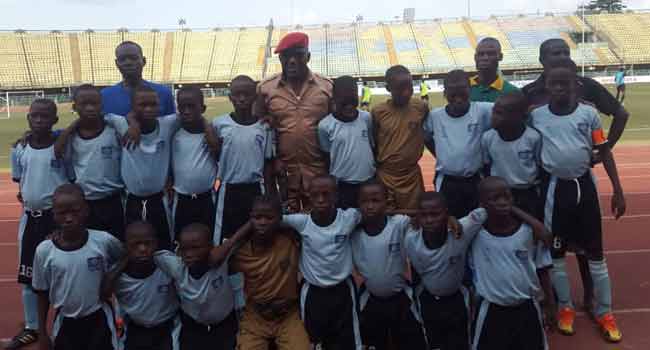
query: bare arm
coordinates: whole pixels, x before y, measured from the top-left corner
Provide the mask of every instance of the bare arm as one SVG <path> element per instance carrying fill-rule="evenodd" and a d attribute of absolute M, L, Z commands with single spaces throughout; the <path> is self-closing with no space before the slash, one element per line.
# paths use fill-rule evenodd
<path fill-rule="evenodd" d="M 622 105 L 617 112 L 613 116 L 613 120 L 608 133 L 608 139 L 610 147 L 613 149 L 617 142 L 618 142 L 624 131 L 629 118 L 629 114 L 625 108 Z"/>
<path fill-rule="evenodd" d="M 435 141 L 431 140 L 427 140 L 427 138 L 425 138 L 425 146 L 430 153 L 435 157 L 438 157 L 436 156 L 435 147 Z"/>
<path fill-rule="evenodd" d="M 610 179 L 613 189 L 613 193 L 611 201 L 611 209 L 616 219 L 617 219 L 624 215 L 626 210 L 626 204 L 615 161 L 611 152 L 609 145 L 607 143 L 596 147 L 601 155 L 602 155 L 603 165 Z"/>
<path fill-rule="evenodd" d="M 230 255 L 233 252 L 243 244 L 249 237 L 252 232 L 252 223 L 249 221 L 244 225 L 229 239 L 224 241 L 221 245 L 213 247 L 210 253 L 209 262 L 210 265 L 216 267 L 221 266 L 226 260 Z"/>
<path fill-rule="evenodd" d="M 206 119 L 202 117 L 204 126 L 205 134 L 205 142 L 210 152 L 214 159 L 218 160 L 222 144 L 222 139 L 218 138 L 218 137 L 213 127 L 210 122 Z"/>
<path fill-rule="evenodd" d="M 51 347 L 50 339 L 48 333 L 47 320 L 50 304 L 48 296 L 48 291 L 36 291 L 38 298 L 38 304 L 39 338 L 39 349 L 42 350 L 50 349 Z"/>
<path fill-rule="evenodd" d="M 115 289 L 115 285 L 119 277 L 123 272 L 125 270 L 128 263 L 128 259 L 125 255 L 113 269 L 106 273 L 103 277 L 100 288 L 100 298 L 105 301 L 109 301 Z"/>
<path fill-rule="evenodd" d="M 537 270 L 538 276 L 542 290 L 544 294 L 544 299 L 543 303 L 544 311 L 543 309 L 544 314 L 545 328 L 550 331 L 554 330 L 557 323 L 556 316 L 556 312 L 557 308 L 556 304 L 549 272 L 550 268 L 545 268 Z"/>
<path fill-rule="evenodd" d="M 543 242 L 545 246 L 549 247 L 551 245 L 552 235 L 546 228 L 544 224 L 531 215 L 518 208 L 513 206 L 512 209 L 512 213 L 521 220 L 530 226 L 531 226 L 535 240 Z"/>
<path fill-rule="evenodd" d="M 273 160 L 266 160 L 264 167 L 264 181 L 266 193 L 272 196 L 278 196 L 278 191 L 275 171 L 274 170 L 274 164 Z"/>
<path fill-rule="evenodd" d="M 65 129 L 60 133 L 56 140 L 54 144 L 54 151 L 56 159 L 62 159 L 65 155 L 66 147 L 69 141 L 71 136 L 76 132 L 79 123 L 79 119 L 76 119 Z"/>

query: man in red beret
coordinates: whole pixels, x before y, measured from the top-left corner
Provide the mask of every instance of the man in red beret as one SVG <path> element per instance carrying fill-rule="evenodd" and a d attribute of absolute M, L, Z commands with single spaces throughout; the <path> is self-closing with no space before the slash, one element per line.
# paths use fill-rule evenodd
<path fill-rule="evenodd" d="M 313 176 L 327 174 L 327 159 L 320 149 L 317 137 L 318 122 L 328 114 L 333 85 L 330 80 L 310 71 L 307 65 L 310 59 L 310 55 L 308 47 L 309 39 L 305 33 L 294 32 L 286 35 L 282 38 L 275 49 L 282 67 L 282 73 L 268 78 L 258 84 L 258 99 L 255 104 L 255 113 L 258 117 L 270 120 L 277 134 L 278 163 L 275 168 L 281 172 L 279 179 L 286 178 L 286 199 L 289 212 L 296 212 L 310 208 L 307 190 Z"/>

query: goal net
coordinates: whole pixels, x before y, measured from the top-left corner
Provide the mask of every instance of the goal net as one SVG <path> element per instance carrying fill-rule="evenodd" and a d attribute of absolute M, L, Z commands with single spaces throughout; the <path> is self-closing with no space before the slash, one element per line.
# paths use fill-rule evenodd
<path fill-rule="evenodd" d="M 12 92 L 8 91 L 4 92 L 0 92 L 0 119 L 9 119 L 27 113 L 31 104 L 35 99 L 44 98 L 44 90 L 34 90 L 32 91 L 18 91 Z"/>

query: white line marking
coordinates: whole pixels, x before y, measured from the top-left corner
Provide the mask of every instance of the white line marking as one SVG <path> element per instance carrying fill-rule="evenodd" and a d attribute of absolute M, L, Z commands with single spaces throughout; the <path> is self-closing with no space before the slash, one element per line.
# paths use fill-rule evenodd
<path fill-rule="evenodd" d="M 648 313 L 650 312 L 650 308 L 629 308 L 631 309 L 626 309 L 614 310 L 613 313 L 616 314 L 631 314 Z M 580 311 L 576 313 L 576 314 L 583 317 L 590 317 L 586 312 Z"/>
<path fill-rule="evenodd" d="M 625 215 L 617 220 L 630 219 L 646 218 L 650 217 L 650 214 L 638 214 L 634 215 Z M 616 220 L 615 217 L 611 216 L 602 216 L 602 219 L 605 220 Z"/>
<path fill-rule="evenodd" d="M 0 219 L 0 223 L 5 222 L 11 223 L 15 222 L 19 222 L 19 220 L 15 219 Z"/>

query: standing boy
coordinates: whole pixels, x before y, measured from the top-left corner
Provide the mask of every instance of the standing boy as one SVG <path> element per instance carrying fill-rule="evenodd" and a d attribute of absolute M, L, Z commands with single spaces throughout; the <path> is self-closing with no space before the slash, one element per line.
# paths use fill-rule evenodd
<path fill-rule="evenodd" d="M 219 139 L 222 143 L 219 165 L 218 177 L 221 183 L 218 193 L 216 222 L 214 240 L 215 244 L 219 244 L 224 238 L 229 238 L 242 226 L 248 221 L 253 199 L 264 192 L 275 193 L 272 177 L 271 161 L 274 156 L 274 144 L 273 133 L 269 126 L 258 119 L 251 111 L 256 98 L 256 84 L 250 77 L 241 75 L 234 78 L 231 83 L 229 98 L 234 108 L 234 112 L 214 119 L 213 126 Z"/>
<path fill-rule="evenodd" d="M 420 197 L 416 220 L 418 228 L 409 228 L 404 240 L 404 249 L 420 281 L 416 290 L 416 294 L 428 342 L 429 348 L 444 350 L 469 350 L 469 294 L 462 284 L 469 247 L 486 218 L 484 209 L 476 209 L 469 215 L 461 219 L 462 235 L 459 239 L 449 230 L 447 225 L 449 214 L 445 198 L 440 192 L 426 192 Z"/>
<path fill-rule="evenodd" d="M 583 251 L 588 260 L 590 274 L 594 284 L 595 305 L 591 309 L 607 342 L 618 342 L 623 337 L 613 317 L 611 305 L 611 285 L 603 250 L 601 214 L 596 186 L 590 169 L 592 152 L 594 148 L 601 154 L 604 167 L 612 183 L 613 191 L 611 203 L 613 214 L 617 219 L 625 213 L 625 201 L 615 162 L 602 128 L 598 113 L 593 107 L 576 102 L 576 65 L 569 59 L 558 59 L 549 63 L 546 79 L 546 87 L 550 95 L 550 103 L 531 111 L 531 125 L 539 131 L 542 136 L 541 160 L 546 176 L 543 194 L 545 198 L 544 217 L 545 224 L 555 235 L 553 245 L 553 270 L 552 277 L 560 309 L 558 313 L 558 329 L 564 334 L 570 335 L 575 333 L 573 326 L 575 315 L 566 268 L 565 254 L 568 246 L 572 246 Z"/>
<path fill-rule="evenodd" d="M 329 173 L 337 178 L 338 192 L 337 208 L 345 209 L 358 207 L 358 197 L 360 185 L 375 176 L 375 166 L 373 150 L 372 129 L 372 121 L 369 113 L 357 110 L 358 100 L 355 80 L 350 76 L 343 76 L 334 80 L 332 113 L 319 122 L 318 129 L 318 134 L 320 146 L 323 151 L 329 154 Z"/>
<path fill-rule="evenodd" d="M 492 128 L 483 134 L 481 140 L 481 148 L 483 155 L 483 162 L 489 169 L 490 176 L 497 176 L 503 178 L 508 184 L 514 197 L 514 203 L 519 208 L 539 219 L 543 217 L 541 198 L 539 192 L 541 159 L 540 154 L 542 143 L 540 134 L 534 129 L 526 125 L 527 108 L 528 104 L 527 99 L 521 92 L 517 91 L 498 97 L 493 109 L 491 122 Z"/>
<path fill-rule="evenodd" d="M 412 99 L 413 91 L 413 81 L 409 70 L 405 66 L 398 65 L 390 68 L 386 71 L 387 90 L 391 93 L 391 99 L 373 108 L 372 112 L 373 138 L 376 143 L 375 153 L 376 157 L 377 177 L 387 187 L 389 198 L 389 207 L 396 209 L 417 209 L 417 199 L 424 190 L 424 186 L 420 167 L 418 162 L 422 156 L 424 145 L 424 138 L 421 130 L 423 121 L 428 114 L 428 105 L 419 99 Z"/>
<path fill-rule="evenodd" d="M 211 265 L 209 257 L 213 247 L 210 228 L 202 224 L 190 224 L 181 231 L 178 238 L 178 256 L 171 252 L 164 250 L 159 251 L 154 254 L 154 261 L 158 267 L 173 279 L 181 304 L 181 329 L 179 341 L 181 350 L 201 350 L 205 349 L 234 350 L 237 330 L 237 322 L 233 307 L 234 295 L 228 280 L 228 263 Z"/>
<path fill-rule="evenodd" d="M 625 83 L 625 79 L 626 73 L 625 68 L 623 65 L 615 75 L 615 83 L 617 92 L 616 95 L 616 100 L 623 104 L 625 97 L 626 86 Z"/>
<path fill-rule="evenodd" d="M 359 297 L 360 321 L 361 334 L 364 347 L 379 350 L 388 349 L 388 338 L 399 349 L 427 350 L 427 345 L 418 309 L 414 299 L 414 294 L 405 277 L 407 266 L 406 255 L 403 244 L 403 238 L 410 224 L 409 216 L 397 215 L 387 216 L 386 211 L 386 191 L 384 186 L 376 181 L 361 185 L 359 204 L 363 219 L 362 223 L 354 232 L 351 239 L 353 260 L 356 268 L 363 280 Z"/>
<path fill-rule="evenodd" d="M 183 87 L 177 91 L 178 114 L 181 121 L 181 127 L 173 136 L 171 148 L 171 163 L 174 197 L 171 211 L 174 225 L 174 233 L 178 233 L 186 226 L 192 223 L 202 223 L 214 231 L 215 215 L 214 187 L 217 175 L 217 161 L 206 146 L 206 128 L 207 122 L 203 116 L 206 109 L 203 93 L 196 87 Z"/>
<path fill-rule="evenodd" d="M 493 104 L 485 102 L 469 102 L 470 86 L 467 73 L 461 70 L 455 70 L 448 73 L 444 81 L 444 95 L 448 102 L 446 106 L 431 111 L 424 124 L 425 138 L 425 144 L 429 150 L 436 158 L 435 188 L 444 195 L 447 200 L 450 214 L 456 217 L 464 217 L 472 210 L 478 206 L 478 195 L 477 188 L 481 178 L 482 161 L 481 154 L 481 135 L 490 128 L 490 119 Z"/>
<path fill-rule="evenodd" d="M 102 102 L 101 95 L 97 88 L 87 83 L 76 88 L 73 98 L 73 109 L 79 117 L 78 121 L 72 124 L 57 141 L 58 145 L 68 139 L 65 159 L 71 162 L 74 170 L 77 184 L 82 188 L 89 207 L 89 214 L 87 225 L 90 229 L 105 231 L 111 233 L 118 239 L 123 240 L 124 228 L 124 211 L 122 201 L 122 192 L 124 185 L 120 174 L 121 144 L 119 136 L 116 130 L 105 122 L 101 114 Z"/>
<path fill-rule="evenodd" d="M 117 349 L 113 315 L 109 305 L 100 301 L 100 285 L 108 266 L 116 262 L 123 253 L 121 242 L 106 232 L 87 229 L 85 223 L 88 216 L 88 208 L 83 196 L 83 191 L 77 185 L 65 184 L 55 190 L 53 201 L 53 213 L 54 219 L 60 230 L 55 232 L 50 239 L 43 241 L 37 248 L 34 260 L 34 269 L 33 288 L 38 291 L 39 299 L 38 305 L 40 332 L 40 348 L 59 350 L 77 349 L 94 350 L 113 350 Z M 52 331 L 53 345 L 48 334 L 47 320 L 50 304 L 56 311 L 56 318 Z"/>
<path fill-rule="evenodd" d="M 336 208 L 336 179 L 329 175 L 322 175 L 314 178 L 309 188 L 309 195 L 313 210 L 308 214 L 293 214 L 283 216 L 283 222 L 297 231 L 302 240 L 300 264 L 300 270 L 304 279 L 300 296 L 301 315 L 311 342 L 326 349 L 350 349 L 361 350 L 362 344 L 360 337 L 357 309 L 356 291 L 351 276 L 353 266 L 350 236 L 361 220 L 360 212 L 355 209 L 342 210 Z"/>
<path fill-rule="evenodd" d="M 125 329 L 124 346 L 125 350 L 173 350 L 176 337 L 172 334 L 178 330 L 179 323 L 177 318 L 179 307 L 178 297 L 172 279 L 154 264 L 153 255 L 157 247 L 156 235 L 151 224 L 139 221 L 131 224 L 126 228 L 125 239 L 127 255 L 104 279 L 101 293 L 107 298 L 114 291 L 125 320 Z"/>
<path fill-rule="evenodd" d="M 37 296 L 31 286 L 34 255 L 38 245 L 54 230 L 55 225 L 52 213 L 52 197 L 55 190 L 60 185 L 68 183 L 71 171 L 66 167 L 63 161 L 56 158 L 54 152 L 55 137 L 52 132 L 52 127 L 58 121 L 56 104 L 52 101 L 47 99 L 37 99 L 31 104 L 27 117 L 31 134 L 27 139 L 26 145 L 18 144 L 11 150 L 12 179 L 19 184 L 19 191 L 18 196 L 22 201 L 24 211 L 20 221 L 18 236 L 19 248 L 19 266 L 18 281 L 22 286 L 22 298 L 25 322 L 25 328 L 6 345 L 5 349 L 16 349 L 34 342 L 38 339 L 38 323 Z"/>
<path fill-rule="evenodd" d="M 548 319 L 553 319 L 554 307 L 553 296 L 550 284 L 540 284 L 537 271 L 551 265 L 550 253 L 544 244 L 550 243 L 551 235 L 539 221 L 519 211 L 515 216 L 512 197 L 507 184 L 502 178 L 489 177 L 482 181 L 479 189 L 482 206 L 486 209 L 488 216 L 487 221 L 472 243 L 472 261 L 475 274 L 474 284 L 480 301 L 476 318 L 473 347 L 477 350 L 517 350 L 521 349 L 534 350 L 548 350 L 538 298 L 543 295 L 546 302 L 545 313 Z"/>

